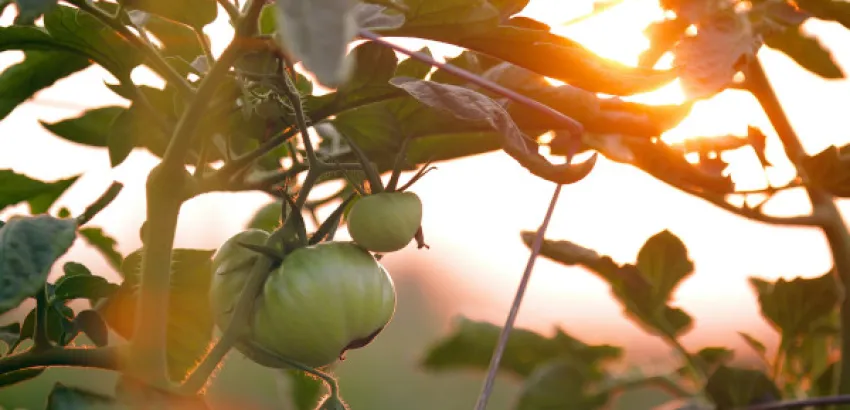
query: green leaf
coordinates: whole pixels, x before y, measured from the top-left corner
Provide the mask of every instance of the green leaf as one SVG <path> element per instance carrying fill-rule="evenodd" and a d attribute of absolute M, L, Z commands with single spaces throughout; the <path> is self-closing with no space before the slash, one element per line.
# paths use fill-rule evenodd
<path fill-rule="evenodd" d="M 84 228 L 79 230 L 79 233 L 85 241 L 97 249 L 105 258 L 110 265 L 117 270 L 120 269 L 123 257 L 116 249 L 117 241 L 113 238 L 105 233 L 102 228 L 96 227 L 92 227 L 90 228 Z"/>
<path fill-rule="evenodd" d="M 18 10 L 18 14 L 15 19 L 14 24 L 21 25 L 30 25 L 34 24 L 35 20 L 51 10 L 57 4 L 57 0 L 15 0 Z"/>
<path fill-rule="evenodd" d="M 402 95 L 397 88 L 388 85 L 389 81 L 395 73 L 398 60 L 395 54 L 391 49 L 374 42 L 366 42 L 354 48 L 348 57 L 353 63 L 353 69 L 347 80 L 333 93 L 307 99 L 306 106 L 308 112 L 321 111 L 337 112 L 342 111 L 349 107 L 356 107 L 383 95 Z"/>
<path fill-rule="evenodd" d="M 601 408 L 608 402 L 609 396 L 608 392 L 594 393 L 590 391 L 593 386 L 593 380 L 589 379 L 585 369 L 567 360 L 557 360 L 540 365 L 526 380 L 523 386 L 516 409 L 523 410 L 569 409 L 584 410 L 593 410 Z"/>
<path fill-rule="evenodd" d="M 721 365 L 725 364 L 733 358 L 734 354 L 733 350 L 722 347 L 706 347 L 693 354 L 694 360 L 697 364 L 704 374 L 710 374 Z M 680 375 L 687 377 L 693 375 L 686 365 L 677 370 Z"/>
<path fill-rule="evenodd" d="M 203 48 L 199 42 L 195 31 L 183 24 L 178 23 L 155 16 L 151 16 L 145 25 L 145 29 L 159 39 L 163 47 L 161 52 L 172 65 L 180 74 L 187 75 L 191 70 L 190 64 L 195 58 L 204 54 Z"/>
<path fill-rule="evenodd" d="M 30 368 L 13 371 L 6 373 L 0 374 L 0 388 L 5 388 L 23 382 L 30 380 L 42 374 L 46 370 L 45 366 L 40 368 Z"/>
<path fill-rule="evenodd" d="M 94 304 L 97 300 L 111 296 L 118 289 L 118 285 L 110 283 L 104 278 L 99 276 L 77 275 L 73 276 L 62 276 L 55 284 L 55 296 L 56 300 L 65 302 L 76 299 L 88 299 Z"/>
<path fill-rule="evenodd" d="M 685 311 L 668 305 L 672 293 L 681 280 L 693 273 L 693 264 L 688 258 L 686 249 L 679 238 L 666 230 L 649 238 L 639 253 L 637 266 L 629 264 L 619 265 L 609 257 L 600 255 L 594 251 L 567 241 L 544 240 L 541 250 L 541 255 L 566 265 L 582 265 L 610 284 L 613 295 L 623 306 L 627 315 L 648 332 L 669 337 L 677 337 L 688 331 L 692 325 L 692 319 Z M 523 243 L 530 247 L 534 236 L 534 232 L 522 232 Z"/>
<path fill-rule="evenodd" d="M 115 167 L 121 164 L 130 154 L 138 144 L 138 132 L 140 121 L 143 117 L 138 114 L 138 108 L 131 108 L 123 111 L 115 118 L 110 127 L 107 139 L 107 144 L 111 166 Z"/>
<path fill-rule="evenodd" d="M 62 194 L 80 177 L 74 176 L 70 178 L 51 182 L 45 182 L 32 179 L 22 174 L 19 174 L 9 169 L 2 169 L 0 172 L 0 209 L 25 201 L 29 202 L 31 214 L 44 214 Z"/>
<path fill-rule="evenodd" d="M 743 60 L 753 58 L 761 45 L 760 37 L 753 34 L 745 15 L 729 11 L 716 13 L 699 23 L 697 36 L 687 37 L 678 43 L 674 50 L 675 58 L 674 64 L 680 68 L 680 77 L 683 89 L 690 99 L 708 98 L 721 91 L 732 83 L 735 75 L 740 69 L 739 63 Z"/>
<path fill-rule="evenodd" d="M 261 207 L 254 215 L 246 226 L 246 229 L 260 229 L 268 232 L 272 232 L 279 227 L 281 223 L 282 207 L 282 201 L 273 201 Z"/>
<path fill-rule="evenodd" d="M 67 386 L 57 382 L 51 392 L 47 400 L 47 410 L 118 410 L 117 404 L 113 398 L 79 388 Z"/>
<path fill-rule="evenodd" d="M 109 339 L 108 329 L 107 325 L 100 315 L 95 310 L 83 310 L 75 317 L 74 321 L 77 328 L 88 336 L 96 346 L 101 347 L 108 345 Z"/>
<path fill-rule="evenodd" d="M 259 17 L 259 21 L 258 25 L 259 33 L 263 35 L 269 35 L 274 34 L 277 29 L 277 9 L 275 4 L 265 4 L 262 9 Z"/>
<path fill-rule="evenodd" d="M 547 180 L 564 184 L 574 183 L 588 175 L 595 163 L 596 156 L 580 164 L 572 165 L 568 164 L 558 165 L 553 164 L 540 154 L 535 141 L 531 140 L 516 124 L 506 110 L 496 102 L 484 95 L 467 88 L 429 81 L 398 77 L 391 80 L 391 84 L 402 89 L 424 105 L 450 115 L 460 120 L 489 126 L 491 130 L 498 132 L 502 137 L 502 149 L 533 174 Z M 576 136 L 582 134 L 583 130 L 580 124 L 574 123 L 569 131 Z"/>
<path fill-rule="evenodd" d="M 425 79 L 432 70 L 431 66 L 414 58 L 408 58 L 397 65 L 395 72 L 391 77 L 407 77 L 419 79 Z M 428 47 L 424 47 L 417 52 L 432 57 L 432 53 Z"/>
<path fill-rule="evenodd" d="M 804 68 L 815 74 L 827 79 L 840 79 L 845 78 L 844 72 L 833 58 L 831 53 L 818 39 L 803 32 L 801 26 L 787 28 L 780 32 L 765 37 L 765 45 L 783 52 Z"/>
<path fill-rule="evenodd" d="M 75 262 L 66 262 L 63 266 L 64 275 L 69 277 L 72 276 L 92 276 L 91 272 L 85 265 Z"/>
<path fill-rule="evenodd" d="M 10 346 L 19 338 L 21 331 L 21 324 L 17 322 L 1 326 L 0 327 L 0 341 L 4 342 Z"/>
<path fill-rule="evenodd" d="M 131 9 L 141 10 L 164 18 L 170 20 L 182 23 L 194 28 L 202 28 L 216 19 L 217 15 L 217 4 L 215 0 L 184 0 L 180 1 L 160 0 L 124 0 L 124 6 Z"/>
<path fill-rule="evenodd" d="M 48 215 L 40 215 L 29 217 L 13 216 L 0 231 L 0 315 L 16 307 L 25 299 L 32 296 L 44 286 L 51 268 L 56 260 L 68 251 L 74 242 L 76 235 L 76 221 L 72 219 L 58 219 Z"/>
<path fill-rule="evenodd" d="M 733 367 L 722 365 L 710 376 L 705 387 L 706 393 L 712 402 L 717 406 L 717 410 L 731 410 L 737 408 L 776 401 L 781 398 L 781 393 L 774 383 L 762 372 L 754 370 Z"/>
<path fill-rule="evenodd" d="M 791 338 L 811 332 L 825 320 L 829 318 L 838 307 L 839 293 L 833 271 L 814 278 L 796 278 L 790 281 L 781 278 L 772 283 L 756 278 L 750 278 L 750 283 L 758 297 L 762 315 L 767 319 L 774 328 L 781 332 L 783 338 Z"/>
<path fill-rule="evenodd" d="M 62 47 L 82 53 L 104 67 L 119 79 L 128 78 L 131 71 L 142 62 L 142 57 L 139 51 L 106 25 L 93 16 L 76 8 L 61 6 L 57 6 L 49 13 L 45 14 L 44 25 L 53 41 L 44 46 L 55 48 L 57 43 Z"/>
<path fill-rule="evenodd" d="M 6 117 L 18 106 L 32 97 L 38 92 L 51 86 L 57 81 L 90 66 L 89 60 L 79 54 L 66 51 L 38 50 L 25 51 L 25 57 L 24 61 L 10 66 L 0 73 L 0 120 Z M 0 28 L 0 50 L 10 37 L 9 28 Z M 20 28 L 25 29 L 38 30 L 34 28 Z"/>
<path fill-rule="evenodd" d="M 767 349 L 763 342 L 760 341 L 753 336 L 745 332 L 737 332 L 743 338 L 747 345 L 751 348 L 761 357 L 766 359 Z"/>
<path fill-rule="evenodd" d="M 111 125 L 117 116 L 127 109 L 117 106 L 110 106 L 89 110 L 84 112 L 80 116 L 52 123 L 40 121 L 43 126 L 54 134 L 62 138 L 79 144 L 96 147 L 103 147 L 107 146 L 107 141 Z"/>
<path fill-rule="evenodd" d="M 182 380 L 190 369 L 205 355 L 213 334 L 213 318 L 210 305 L 209 294 L 212 274 L 211 261 L 214 250 L 175 249 L 172 256 L 171 288 L 169 295 L 168 339 L 167 350 L 170 374 L 175 381 Z M 131 338 L 134 330 L 135 312 L 142 254 L 139 249 L 127 256 L 123 261 L 121 272 L 125 279 L 117 291 L 105 303 L 98 306 L 98 311 L 113 330 L 125 338 Z"/>
<path fill-rule="evenodd" d="M 50 303 L 47 310 L 47 336 L 49 340 L 62 346 L 69 344 L 78 333 L 73 321 L 74 313 L 72 309 L 60 302 L 58 303 Z M 36 310 L 34 307 L 25 318 L 21 327 L 21 331 L 20 338 L 22 341 L 33 337 L 35 328 L 35 316 Z"/>
<path fill-rule="evenodd" d="M 563 330 L 559 329 L 554 337 L 548 338 L 529 330 L 519 328 L 511 332 L 500 366 L 500 370 L 523 377 L 528 376 L 536 368 L 544 363 L 557 358 L 569 358 L 572 362 L 581 364 L 590 372 L 596 372 L 605 361 L 619 358 L 622 353 L 620 348 L 607 345 L 588 345 L 566 334 Z M 499 326 L 485 322 L 478 322 L 463 318 L 458 318 L 453 333 L 429 348 L 422 364 L 426 369 L 433 371 L 443 371 L 459 369 L 470 369 L 483 370 L 487 369 L 501 330 Z"/>
<path fill-rule="evenodd" d="M 694 267 L 688 256 L 688 252 L 684 243 L 675 235 L 668 230 L 664 230 L 648 239 L 638 253 L 636 267 L 644 278 L 652 284 L 654 301 L 660 304 L 666 304 L 671 298 L 674 290 L 680 282 L 692 274 Z"/>
<path fill-rule="evenodd" d="M 297 0 L 277 0 L 278 12 L 278 34 L 286 49 L 302 62 L 305 68 L 315 74 L 318 81 L 328 87 L 335 88 L 345 81 L 349 73 L 351 63 L 346 57 L 347 46 L 356 37 L 357 27 L 353 12 L 357 3 L 347 0 L 312 0 L 308 2 Z"/>

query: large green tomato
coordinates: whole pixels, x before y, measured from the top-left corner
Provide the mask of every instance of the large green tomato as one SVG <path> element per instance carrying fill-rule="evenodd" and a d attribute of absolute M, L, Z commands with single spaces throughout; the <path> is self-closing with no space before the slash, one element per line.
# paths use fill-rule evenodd
<path fill-rule="evenodd" d="M 287 256 L 279 268 L 272 272 L 265 284 L 253 321 L 253 336 L 258 345 L 271 353 L 315 368 L 327 366 L 337 361 L 345 351 L 366 346 L 389 323 L 395 311 L 396 295 L 393 282 L 385 269 L 369 252 L 350 242 L 327 242 L 298 249 Z"/>
<path fill-rule="evenodd" d="M 397 251 L 408 245 L 413 239 L 421 225 L 423 209 L 421 199 L 413 192 L 386 192 L 365 196 L 356 202 L 349 213 L 347 223 L 349 233 L 354 241 L 370 251 L 383 253 Z"/>
<path fill-rule="evenodd" d="M 247 243 L 257 245 L 264 245 L 270 235 L 267 231 L 256 229 L 251 229 L 240 233 L 228 239 L 216 253 L 212 260 L 213 276 L 211 290 L 211 304 L 218 326 L 223 330 L 227 327 L 235 306 L 244 287 L 248 280 L 251 269 L 259 254 L 238 244 Z"/>

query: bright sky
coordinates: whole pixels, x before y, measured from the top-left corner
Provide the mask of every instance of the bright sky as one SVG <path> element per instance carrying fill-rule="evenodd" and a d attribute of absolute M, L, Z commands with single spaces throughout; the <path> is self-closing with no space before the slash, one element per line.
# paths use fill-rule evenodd
<path fill-rule="evenodd" d="M 774 336 L 760 318 L 746 278 L 752 274 L 768 278 L 821 275 L 831 266 L 827 247 L 818 230 L 769 227 L 740 218 L 677 191 L 628 166 L 602 160 L 590 177 L 579 183 L 565 187 L 547 236 L 570 240 L 626 263 L 632 261 L 646 238 L 667 228 L 687 242 L 697 272 L 677 290 L 675 303 L 697 318 L 697 326 L 685 339 L 686 345 L 731 344 L 744 349 L 735 332 L 743 329 L 770 340 Z M 412 247 L 384 259 L 391 271 L 418 271 L 445 300 L 434 303 L 448 315 L 461 314 L 502 323 L 529 253 L 519 238 L 519 231 L 537 229 L 555 186 L 534 177 L 501 152 L 453 162 L 442 164 L 414 187 L 425 203 L 424 230 L 432 249 L 418 252 Z M 74 116 L 83 108 L 125 103 L 100 84 L 110 76 L 95 66 L 37 95 L 34 101 L 22 106 L 0 124 L 0 165 L 46 180 L 86 173 L 58 203 L 78 213 L 115 179 L 127 185 L 113 205 L 93 220 L 118 239 L 122 253 L 139 248 L 138 229 L 144 217 L 144 178 L 158 160 L 139 150 L 120 166 L 110 170 L 107 153 L 65 142 L 44 131 L 36 120 L 53 121 Z M 568 268 L 539 259 L 520 315 L 519 325 L 546 331 L 556 324 L 589 341 L 608 342 L 657 349 L 662 344 L 623 318 L 619 306 L 610 299 L 608 286 L 580 268 Z M 847 143 L 844 123 L 850 101 L 848 81 L 826 81 L 813 76 L 780 53 L 764 48 L 760 55 L 783 103 L 809 154 L 831 145 Z M 559 27 L 559 23 L 592 11 L 591 1 L 533 0 L 524 14 L 540 19 L 604 56 L 632 65 L 648 43 L 642 34 L 644 26 L 662 15 L 655 2 L 628 0 L 599 16 L 568 27 Z M 746 132 L 747 125 L 759 125 L 768 135 L 768 157 L 781 167 L 770 175 L 779 184 L 791 175 L 772 129 L 753 98 L 743 92 L 729 91 L 696 105 L 692 115 L 664 139 Z M 267 200 L 263 194 L 212 194 L 191 200 L 182 210 L 176 246 L 212 249 L 240 230 L 255 209 Z M 850 35 L 839 25 L 811 20 L 805 28 L 821 38 L 841 65 L 850 68 L 850 49 L 836 46 L 850 43 Z M 756 187 L 762 181 L 754 154 L 729 155 L 734 179 L 744 187 Z M 800 191 L 781 195 L 765 210 L 781 215 L 808 211 L 807 201 Z M 98 272 L 109 272 L 108 266 L 94 251 L 79 241 L 63 260 L 83 261 Z M 677 103 L 683 98 L 677 84 L 640 98 L 649 103 Z M 214 39 L 214 51 L 220 52 L 231 32 L 223 18 L 207 30 Z M 20 60 L 20 53 L 0 53 L 0 69 Z M 458 49 L 438 45 L 432 49 L 439 54 L 456 54 Z M 139 70 L 136 81 L 157 83 L 149 73 Z M 1 25 L 11 24 L 11 9 L 0 18 Z M 14 207 L 1 216 L 23 212 L 25 207 Z M 413 48 L 424 43 L 406 41 Z"/>

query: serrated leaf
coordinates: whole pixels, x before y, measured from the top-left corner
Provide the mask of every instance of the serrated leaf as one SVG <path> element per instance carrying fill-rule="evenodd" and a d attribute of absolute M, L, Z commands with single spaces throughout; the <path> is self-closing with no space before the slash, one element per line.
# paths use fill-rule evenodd
<path fill-rule="evenodd" d="M 101 347 L 108 345 L 109 339 L 108 327 L 106 323 L 96 311 L 92 310 L 84 310 L 77 315 L 74 320 L 77 328 L 88 336 L 96 346 Z"/>
<path fill-rule="evenodd" d="M 98 276 L 77 275 L 73 276 L 62 276 L 55 284 L 55 299 L 61 301 L 70 301 L 76 299 L 88 299 L 93 303 L 102 298 L 110 297 L 117 289 L 119 286 L 108 282 L 105 278 Z"/>
<path fill-rule="evenodd" d="M 761 45 L 761 40 L 754 32 L 751 24 L 745 16 L 730 12 L 712 14 L 711 18 L 700 22 L 697 35 L 685 38 L 677 44 L 674 50 L 675 57 L 674 64 L 680 68 L 680 77 L 683 89 L 689 99 L 701 99 L 710 97 L 724 89 L 732 83 L 735 75 L 755 54 Z"/>
<path fill-rule="evenodd" d="M 117 270 L 120 269 L 123 258 L 120 252 L 117 251 L 117 241 L 113 238 L 105 233 L 102 228 L 96 227 L 91 227 L 89 228 L 84 228 L 79 230 L 79 234 L 83 237 L 85 241 L 97 249 L 105 258 L 110 265 Z"/>
<path fill-rule="evenodd" d="M 7 373 L 0 374 L 0 388 L 4 388 L 12 386 L 16 384 L 28 381 L 42 374 L 46 370 L 46 366 L 39 368 L 30 368 L 12 371 Z"/>
<path fill-rule="evenodd" d="M 845 78 L 844 72 L 834 59 L 831 52 L 816 38 L 803 32 L 801 26 L 787 28 L 780 32 L 765 37 L 765 45 L 783 52 L 804 68 L 815 74 L 827 79 L 840 79 Z"/>
<path fill-rule="evenodd" d="M 87 146 L 100 147 L 106 147 L 110 127 L 112 123 L 118 115 L 126 110 L 124 107 L 112 106 L 89 110 L 84 112 L 79 116 L 51 123 L 40 121 L 41 125 L 54 134 L 66 140 Z"/>
<path fill-rule="evenodd" d="M 62 194 L 80 177 L 78 176 L 52 182 L 46 182 L 33 179 L 9 169 L 0 170 L 0 209 L 25 201 L 29 202 L 31 214 L 40 214 L 45 213 Z"/>
<path fill-rule="evenodd" d="M 593 410 L 601 408 L 609 401 L 609 393 L 604 391 L 600 393 L 591 392 L 592 381 L 584 369 L 567 360 L 557 360 L 540 365 L 525 381 L 516 408 L 518 410 L 572 409 L 581 410 Z"/>
<path fill-rule="evenodd" d="M 777 401 L 782 397 L 780 391 L 772 381 L 762 372 L 754 370 L 733 367 L 722 365 L 709 378 L 705 387 L 706 393 L 712 402 L 717 406 L 717 410 L 729 410 L 737 408 Z"/>
<path fill-rule="evenodd" d="M 21 62 L 8 67 L 0 73 L 0 120 L 6 117 L 18 106 L 32 97 L 39 91 L 50 87 L 57 81 L 90 66 L 89 60 L 77 53 L 64 51 L 30 50 L 25 52 L 25 59 Z M 13 35 L 5 29 L 0 27 L 0 46 Z"/>
<path fill-rule="evenodd" d="M 278 34 L 286 49 L 302 62 L 305 68 L 315 74 L 318 81 L 328 87 L 334 88 L 343 83 L 349 74 L 350 62 L 346 57 L 347 46 L 356 37 L 357 27 L 353 12 L 357 3 L 350 0 L 313 0 L 308 2 L 297 0 L 275 0 L 278 7 Z"/>
<path fill-rule="evenodd" d="M 113 398 L 85 390 L 81 388 L 67 386 L 61 383 L 56 383 L 47 399 L 47 410 L 116 410 L 126 408 L 122 406 L 119 407 L 117 402 Z"/>
<path fill-rule="evenodd" d="M 838 307 L 839 295 L 833 271 L 813 278 L 796 278 L 790 281 L 781 278 L 772 283 L 756 278 L 750 278 L 750 283 L 757 295 L 762 314 L 775 329 L 781 332 L 784 338 L 791 338 L 809 333 L 823 320 L 829 317 Z"/>
<path fill-rule="evenodd" d="M 210 305 L 209 294 L 212 275 L 211 260 L 214 250 L 175 249 L 172 256 L 171 288 L 169 295 L 169 305 L 167 353 L 171 379 L 182 380 L 206 352 L 212 338 L 213 328 L 213 319 Z M 103 304 L 98 306 L 98 311 L 112 329 L 125 338 L 131 338 L 134 330 L 135 312 L 142 255 L 141 250 L 132 253 L 124 259 L 121 269 L 124 281 L 112 297 Z"/>
<path fill-rule="evenodd" d="M 527 376 L 542 363 L 561 357 L 565 357 L 583 365 L 590 372 L 596 371 L 606 361 L 618 358 L 622 353 L 620 348 L 608 345 L 588 345 L 566 334 L 563 330 L 559 329 L 554 337 L 548 338 L 526 329 L 518 328 L 511 332 L 500 366 L 500 370 L 523 377 Z M 452 333 L 429 348 L 422 364 L 427 370 L 440 371 L 463 369 L 486 370 L 497 342 L 501 328 L 491 323 L 473 321 L 462 317 L 457 319 Z"/>
<path fill-rule="evenodd" d="M 12 217 L 0 231 L 0 313 L 4 313 L 16 307 L 25 299 L 32 296 L 44 286 L 51 268 L 56 260 L 67 252 L 74 242 L 76 235 L 76 221 L 72 219 L 60 219 L 47 215 L 40 215 L 29 217 Z"/>
<path fill-rule="evenodd" d="M 217 16 L 217 5 L 215 0 L 184 0 L 180 1 L 162 0 L 124 0 L 123 5 L 128 8 L 145 11 L 151 14 L 157 15 L 169 20 L 179 22 L 195 28 L 201 28 L 214 21 Z"/>

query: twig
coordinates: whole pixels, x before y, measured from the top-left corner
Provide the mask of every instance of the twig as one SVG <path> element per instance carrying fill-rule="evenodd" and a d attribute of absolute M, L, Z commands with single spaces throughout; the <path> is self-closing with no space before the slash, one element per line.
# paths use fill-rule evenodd
<path fill-rule="evenodd" d="M 118 370 L 120 366 L 118 347 L 112 346 L 99 348 L 62 348 L 56 347 L 40 352 L 29 351 L 4 357 L 0 361 L 0 374 L 4 374 L 22 369 L 55 366 L 70 366 L 96 368 L 111 370 Z"/>
<path fill-rule="evenodd" d="M 237 5 L 232 4 L 229 0 L 217 0 L 218 4 L 222 6 L 222 7 L 228 15 L 232 23 L 239 21 L 239 17 L 240 13 Z"/>
<path fill-rule="evenodd" d="M 107 190 L 93 203 L 85 209 L 83 213 L 75 218 L 79 227 L 89 222 L 92 218 L 110 204 L 117 196 L 123 188 L 123 184 L 118 182 L 113 182 Z"/>
<path fill-rule="evenodd" d="M 538 231 L 533 243 L 531 252 L 526 267 L 519 284 L 505 324 L 501 331 L 496 347 L 493 353 L 483 387 L 474 410 L 485 410 L 494 385 L 496 375 L 499 369 L 500 363 L 509 338 L 510 333 L 514 326 L 532 271 L 535 262 L 540 253 L 544 237 L 553 213 L 556 204 L 562 188 L 562 184 L 557 184 L 542 224 Z"/>

